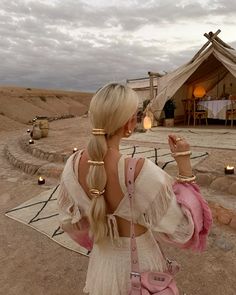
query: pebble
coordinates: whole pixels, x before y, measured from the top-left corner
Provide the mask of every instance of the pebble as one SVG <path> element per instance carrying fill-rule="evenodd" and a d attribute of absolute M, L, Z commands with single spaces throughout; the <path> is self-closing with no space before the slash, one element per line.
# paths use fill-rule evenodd
<path fill-rule="evenodd" d="M 226 240 L 227 239 L 223 236 L 215 240 L 215 245 L 220 249 L 226 252 L 227 252 L 233 249 L 234 247 L 233 243 L 230 242 Z"/>
<path fill-rule="evenodd" d="M 236 216 L 233 216 L 231 222 L 230 223 L 230 227 L 236 230 Z"/>
<path fill-rule="evenodd" d="M 0 195 L 1 200 L 2 204 L 6 204 L 10 201 L 11 197 L 9 193 L 4 193 Z"/>
<path fill-rule="evenodd" d="M 233 182 L 229 188 L 229 193 L 235 196 L 236 196 L 236 180 L 234 183 Z"/>

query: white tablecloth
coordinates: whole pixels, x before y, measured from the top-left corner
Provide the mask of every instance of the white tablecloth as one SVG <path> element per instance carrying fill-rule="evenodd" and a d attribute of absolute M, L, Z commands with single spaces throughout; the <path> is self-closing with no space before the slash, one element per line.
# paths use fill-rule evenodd
<path fill-rule="evenodd" d="M 231 101 L 229 100 L 210 100 L 208 101 L 199 101 L 198 104 L 199 108 L 207 110 L 208 114 L 208 118 L 219 119 L 225 120 L 226 118 L 226 110 L 231 108 Z"/>

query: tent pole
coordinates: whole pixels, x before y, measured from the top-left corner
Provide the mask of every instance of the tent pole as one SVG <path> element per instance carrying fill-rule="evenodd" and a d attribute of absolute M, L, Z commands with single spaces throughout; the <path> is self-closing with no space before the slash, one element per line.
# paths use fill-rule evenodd
<path fill-rule="evenodd" d="M 233 49 L 235 48 L 233 48 L 229 45 L 226 43 L 221 39 L 217 36 L 215 37 L 215 41 L 216 41 L 225 47 L 229 49 L 235 50 Z"/>
<path fill-rule="evenodd" d="M 150 90 L 150 99 L 151 101 L 154 97 L 153 81 L 153 76 L 150 71 L 149 73 L 148 71 L 149 76 Z"/>
<path fill-rule="evenodd" d="M 191 60 L 190 63 L 192 63 L 208 46 L 212 41 L 221 31 L 219 28 L 216 33 L 215 32 L 212 36 L 208 36 L 210 35 L 205 33 L 204 35 L 208 40 L 203 46 L 194 56 Z"/>
<path fill-rule="evenodd" d="M 149 71 L 148 73 L 149 77 L 150 87 L 150 92 L 149 97 L 150 95 L 150 100 L 154 99 L 155 95 L 154 94 L 154 77 L 158 79 L 158 78 L 164 76 L 158 73 Z"/>

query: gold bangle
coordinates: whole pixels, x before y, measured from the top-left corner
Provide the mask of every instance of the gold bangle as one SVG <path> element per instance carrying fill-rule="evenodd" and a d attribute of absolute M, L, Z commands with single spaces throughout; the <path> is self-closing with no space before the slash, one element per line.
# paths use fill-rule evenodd
<path fill-rule="evenodd" d="M 186 179 L 194 177 L 196 175 L 192 174 L 191 176 L 189 176 L 178 174 L 177 177 Z"/>
<path fill-rule="evenodd" d="M 176 138 L 175 142 L 177 142 L 183 140 L 183 138 L 179 137 L 177 138 Z"/>
<path fill-rule="evenodd" d="M 196 176 L 194 175 L 190 176 L 192 177 L 187 177 L 180 175 L 179 174 L 176 178 L 176 179 L 178 182 L 187 183 L 192 183 L 196 180 Z"/>
<path fill-rule="evenodd" d="M 100 166 L 104 165 L 104 161 L 97 161 L 89 160 L 87 161 L 89 165 L 90 164 L 96 166 Z"/>
<path fill-rule="evenodd" d="M 90 188 L 90 194 L 96 198 L 97 198 L 103 195 L 105 191 L 105 189 L 104 189 L 101 191 L 100 191 L 97 189 L 92 188 L 91 190 Z"/>
<path fill-rule="evenodd" d="M 173 153 L 170 155 L 174 158 L 180 156 L 192 155 L 191 154 L 193 153 L 190 151 L 191 150 L 187 151 Z"/>

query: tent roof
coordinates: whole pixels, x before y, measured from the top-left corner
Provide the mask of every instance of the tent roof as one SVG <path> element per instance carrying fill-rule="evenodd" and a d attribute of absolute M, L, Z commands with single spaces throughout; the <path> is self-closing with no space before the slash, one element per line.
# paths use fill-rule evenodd
<path fill-rule="evenodd" d="M 212 53 L 207 59 L 202 62 L 202 63 L 196 70 L 187 80 L 185 83 L 187 84 L 191 84 L 196 83 L 200 80 L 202 80 L 206 78 L 213 73 L 213 72 L 218 71 L 222 68 L 222 63 L 217 59 L 215 57 Z"/>
<path fill-rule="evenodd" d="M 193 84 L 199 82 L 199 80 L 203 80 L 217 72 L 228 71 L 236 78 L 236 51 L 229 46 L 225 43 L 219 38 L 210 38 L 209 36 L 209 41 L 203 46 L 203 51 L 202 49 L 196 54 L 192 60 L 178 68 L 174 71 L 163 76 L 158 79 L 158 93 L 156 97 L 150 102 L 149 108 L 154 114 L 157 119 L 159 118 L 166 101 L 175 94 L 178 89 L 185 83 L 189 84 Z M 206 46 L 208 42 L 209 44 Z"/>

